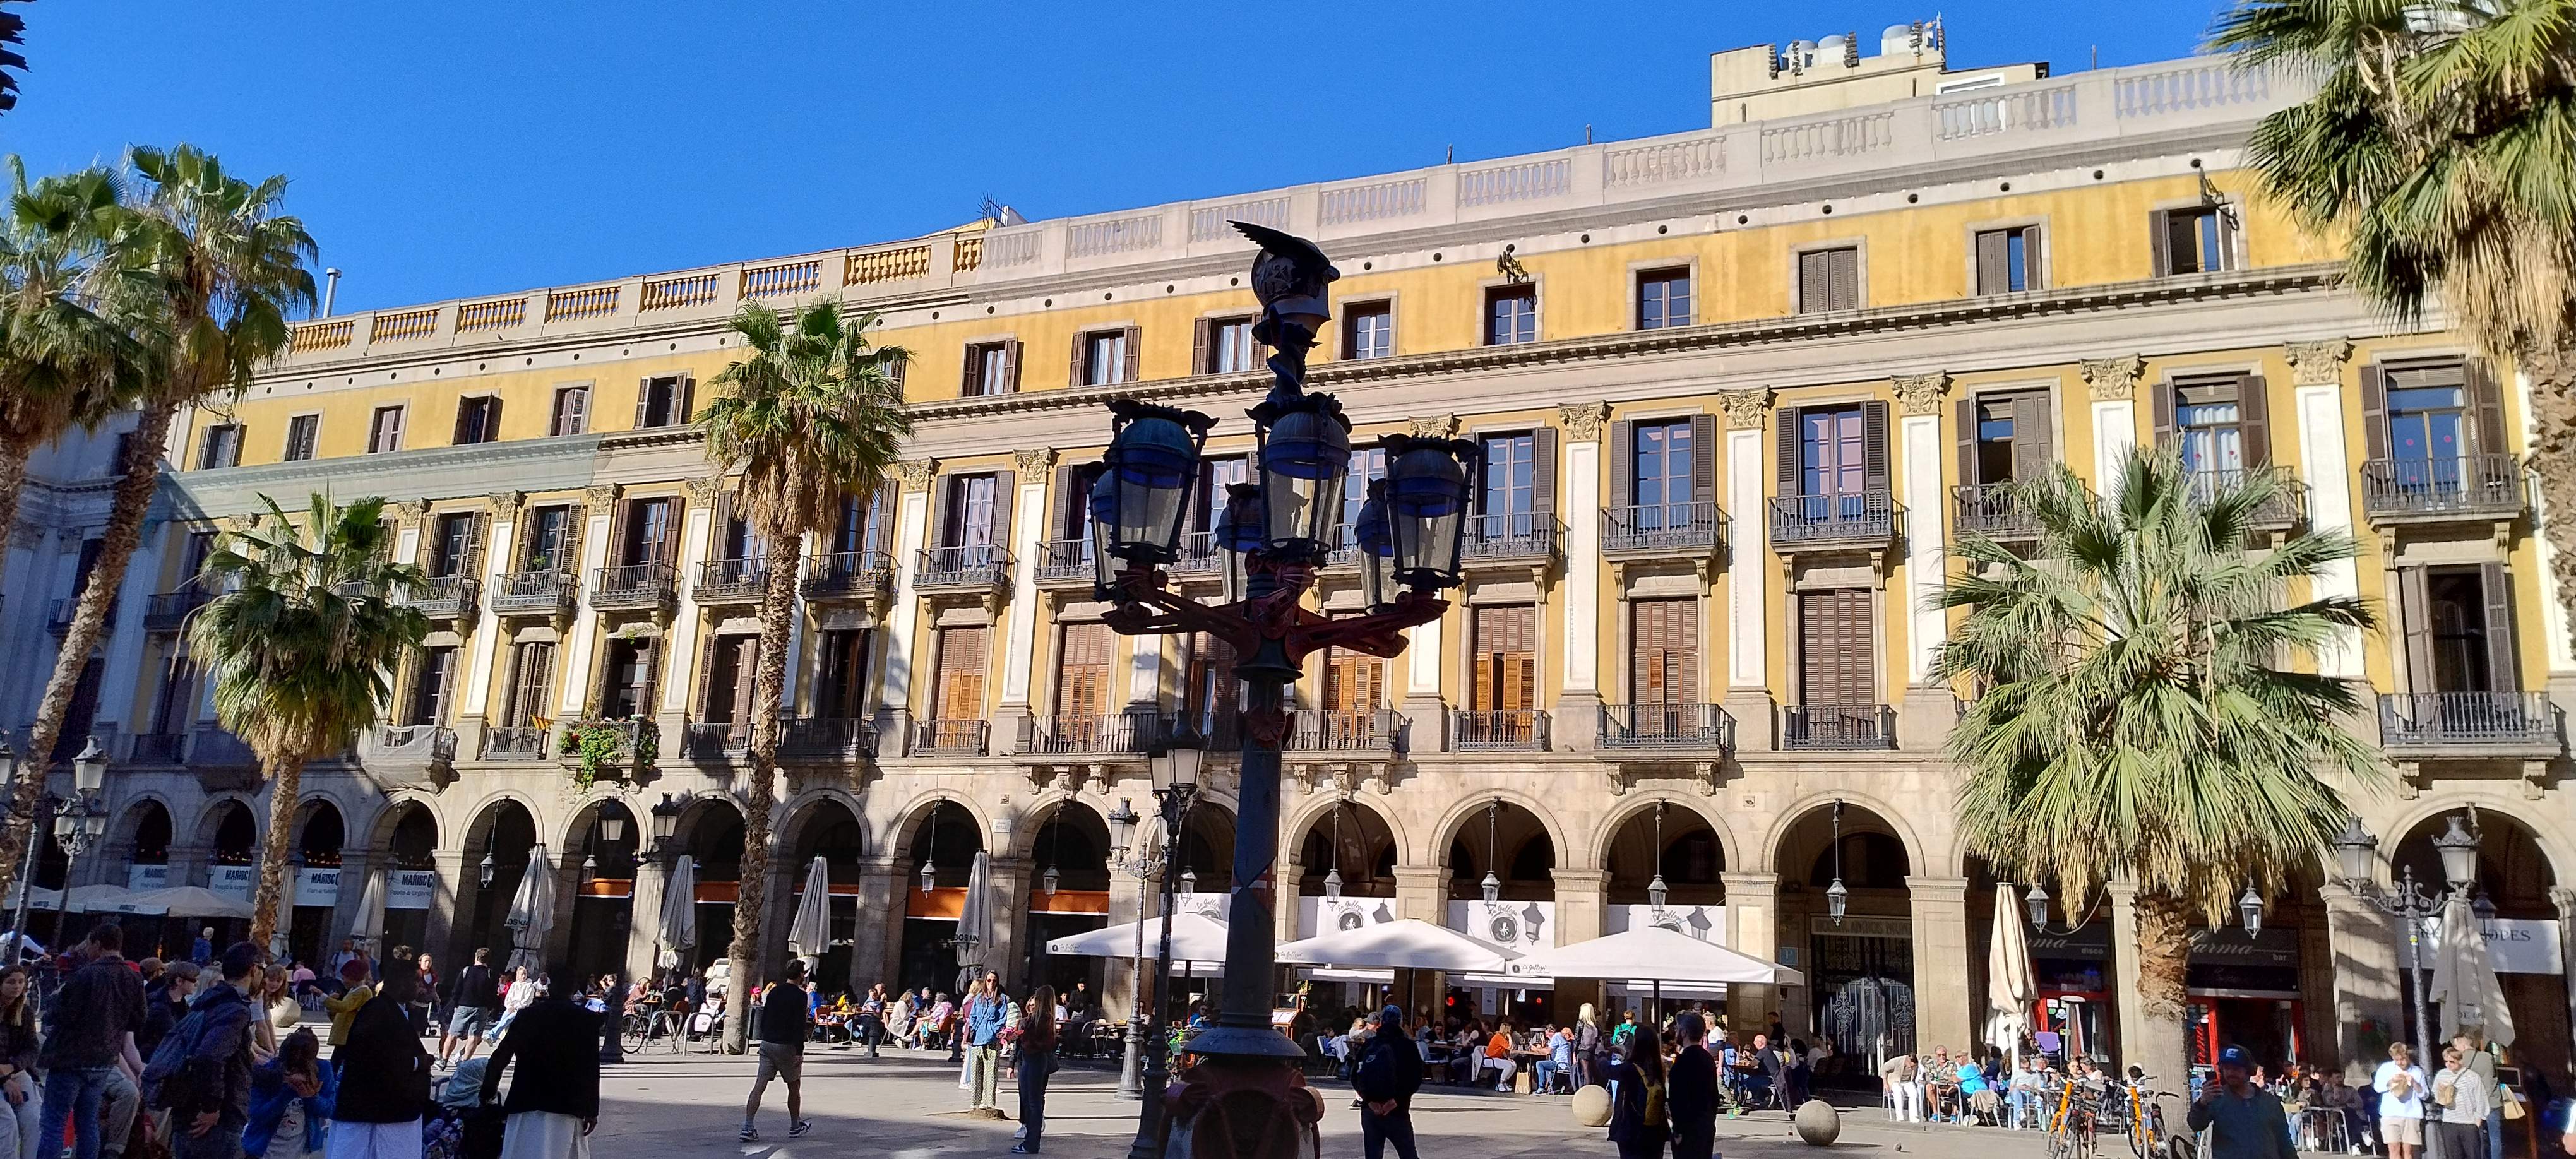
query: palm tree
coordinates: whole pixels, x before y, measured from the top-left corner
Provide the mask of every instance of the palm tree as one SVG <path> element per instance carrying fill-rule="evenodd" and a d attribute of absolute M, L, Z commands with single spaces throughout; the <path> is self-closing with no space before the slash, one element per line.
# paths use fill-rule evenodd
<path fill-rule="evenodd" d="M 399 586 L 423 582 L 418 567 L 389 562 L 389 528 L 382 522 L 383 498 L 365 498 L 336 511 L 327 495 L 315 493 L 300 525 L 264 495 L 265 511 L 251 528 L 230 533 L 205 564 L 204 581 L 218 593 L 194 617 L 189 632 L 192 649 L 210 671 L 217 719 L 253 750 L 271 784 L 271 800 L 251 934 L 252 943 L 265 945 L 275 929 L 304 763 L 346 749 L 360 732 L 374 724 L 390 698 L 389 672 L 429 631 L 425 615 L 392 599 Z"/>
<path fill-rule="evenodd" d="M 2341 723 L 2363 703 L 2353 683 L 2299 667 L 2373 626 L 2373 615 L 2356 597 L 2328 596 L 2284 607 L 2291 593 L 2357 550 L 2346 534 L 2297 534 L 2259 554 L 2247 550 L 2249 522 L 2286 484 L 2269 470 L 2200 497 L 2177 455 L 2141 448 L 2130 453 L 2109 495 L 2097 500 L 2065 466 L 2016 490 L 2041 530 L 2038 548 L 2023 555 L 1970 533 L 1955 548 L 1965 566 L 1934 603 L 1966 614 L 1936 655 L 1936 672 L 1979 693 L 1948 742 L 1967 779 L 1956 812 L 1967 846 L 2002 878 L 2040 883 L 2074 908 L 2113 879 L 2135 883 L 2141 997 L 2147 1025 L 2130 1058 L 2166 1081 L 2184 1075 L 2185 968 L 2194 918 L 2218 927 L 2243 890 L 2277 897 L 2293 873 L 2312 865 L 2350 814 L 2336 786 L 2376 787 L 2381 779 L 2376 754 Z"/>
<path fill-rule="evenodd" d="M 2529 454 L 2546 508 L 2541 530 L 2552 545 L 2559 597 L 2576 623 L 2576 0 L 2241 0 L 2218 21 L 2211 43 L 2251 66 L 2278 64 L 2308 73 L 2319 81 L 2313 98 L 2265 117 L 2248 144 L 2265 193 L 2283 202 L 2304 225 L 2345 244 L 2346 280 L 2365 295 L 2410 322 L 2437 299 L 2450 321 L 2490 356 L 2510 360 L 2529 376 L 2536 431 Z"/>
<path fill-rule="evenodd" d="M 145 379 L 146 346 L 122 328 L 123 319 L 104 299 L 124 286 L 117 276 L 119 251 L 110 244 L 112 224 L 122 202 L 122 182 L 113 171 L 101 168 L 45 177 L 30 187 L 20 158 L 8 157 L 11 189 L 7 213 L 0 217 L 0 527 L 12 526 L 32 453 L 74 426 L 91 426 L 131 401 Z"/>
<path fill-rule="evenodd" d="M 48 763 L 75 690 L 141 536 L 143 520 L 158 486 L 162 448 L 179 408 L 247 389 L 259 364 L 285 349 L 291 335 L 287 314 L 314 301 L 313 241 L 298 219 L 280 210 L 286 180 L 276 175 L 255 184 L 227 174 L 216 159 L 191 145 L 167 150 L 136 148 L 129 159 L 144 188 L 114 215 L 112 244 L 123 254 L 119 280 L 128 291 L 113 298 L 141 311 L 126 328 L 149 347 L 151 373 L 142 387 L 140 419 L 111 497 L 110 513 L 93 577 L 81 592 L 29 734 L 28 759 Z M 0 830 L 0 889 L 5 889 L 28 838 L 28 820 L 46 780 L 40 769 L 17 780 L 5 830 Z"/>
<path fill-rule="evenodd" d="M 700 419 L 710 456 L 724 473 L 741 472 L 738 505 L 766 546 L 767 561 L 749 751 L 752 773 L 746 792 L 744 852 L 739 878 L 749 888 L 734 911 L 728 992 L 727 1047 L 741 1049 L 759 948 L 785 667 L 804 535 L 826 533 L 848 497 L 855 494 L 861 507 L 895 463 L 911 426 L 896 369 L 907 354 L 897 347 L 871 348 L 865 332 L 878 321 L 873 313 L 845 323 L 837 303 L 825 299 L 794 313 L 792 325 L 768 308 L 748 304 L 728 322 L 750 353 L 724 367 L 711 381 L 730 389 L 707 407 Z"/>

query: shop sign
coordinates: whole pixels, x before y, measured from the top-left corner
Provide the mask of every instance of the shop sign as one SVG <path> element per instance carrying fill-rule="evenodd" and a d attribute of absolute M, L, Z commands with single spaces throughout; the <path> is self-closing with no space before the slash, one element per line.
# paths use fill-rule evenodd
<path fill-rule="evenodd" d="M 2230 926 L 2221 929 L 2194 929 L 2188 962 L 2193 965 L 2229 965 L 2297 968 L 2300 960 L 2299 944 L 2301 935 L 2297 928 L 2265 927 L 2258 936 L 2249 937 L 2241 928 Z"/>
<path fill-rule="evenodd" d="M 1607 906 L 1605 913 L 1605 933 L 1617 933 L 1659 925 L 1705 942 L 1726 946 L 1725 914 L 1723 905 L 1666 905 L 1659 916 L 1651 904 L 1632 903 Z"/>
<path fill-rule="evenodd" d="M 2498 973 L 2556 975 L 2565 972 L 2561 955 L 2560 924 L 2557 920 L 2513 919 L 2488 919 L 2482 923 L 2489 962 Z M 2425 920 L 2422 950 L 2428 966 L 2441 947 L 2441 923 L 2437 917 Z"/>
<path fill-rule="evenodd" d="M 2027 936 L 2029 951 L 2034 960 L 2058 960 L 2092 962 L 2107 961 L 2110 956 L 2110 926 L 2109 921 L 2098 919 L 2067 933 L 2051 930 L 2032 931 Z"/>
<path fill-rule="evenodd" d="M 387 910 L 426 910 L 431 908 L 437 884 L 437 875 L 435 870 L 394 870 L 386 874 L 387 890 L 385 903 Z"/>
<path fill-rule="evenodd" d="M 165 864 L 137 864 L 129 867 L 128 889 L 139 892 L 166 888 L 169 883 L 169 867 Z"/>
<path fill-rule="evenodd" d="M 209 889 L 220 896 L 247 903 L 252 900 L 256 884 L 256 867 L 248 865 L 219 865 L 211 867 Z"/>
<path fill-rule="evenodd" d="M 328 907 L 337 905 L 342 873 L 340 867 L 303 867 L 296 870 L 293 886 L 293 905 L 298 906 Z"/>

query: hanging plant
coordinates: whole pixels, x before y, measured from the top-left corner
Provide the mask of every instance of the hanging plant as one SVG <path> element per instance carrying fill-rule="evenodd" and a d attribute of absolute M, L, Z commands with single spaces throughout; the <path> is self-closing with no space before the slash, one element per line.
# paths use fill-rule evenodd
<path fill-rule="evenodd" d="M 563 754 L 576 756 L 578 761 L 574 774 L 575 788 L 586 791 L 595 783 L 601 770 L 615 763 L 626 744 L 623 731 L 615 722 L 584 721 L 564 731 L 561 747 Z"/>

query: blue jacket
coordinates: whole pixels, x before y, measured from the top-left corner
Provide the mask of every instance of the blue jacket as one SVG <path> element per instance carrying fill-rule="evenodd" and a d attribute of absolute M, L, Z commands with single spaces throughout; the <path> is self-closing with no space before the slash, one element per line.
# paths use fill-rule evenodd
<path fill-rule="evenodd" d="M 980 1047 L 995 1044 L 1004 1023 L 1006 1007 L 1004 1000 L 979 995 L 968 1004 L 966 1019 L 969 1045 Z"/>
<path fill-rule="evenodd" d="M 248 1124 L 244 1129 L 243 1152 L 254 1159 L 264 1156 L 289 1102 L 298 1098 L 287 1084 L 281 1060 L 273 1059 L 252 1068 Z M 305 1140 L 300 1153 L 323 1150 L 327 1123 L 332 1118 L 338 1083 L 336 1073 L 328 1061 L 316 1060 L 320 1084 L 318 1094 L 304 1100 Z"/>

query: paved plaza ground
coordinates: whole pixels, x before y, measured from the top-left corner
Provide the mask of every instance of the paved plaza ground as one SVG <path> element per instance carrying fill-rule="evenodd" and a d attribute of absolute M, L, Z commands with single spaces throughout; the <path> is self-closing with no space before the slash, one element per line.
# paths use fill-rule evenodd
<path fill-rule="evenodd" d="M 646 1054 L 605 1070 L 601 1120 L 592 1143 L 600 1159 L 819 1159 L 826 1156 L 883 1156 L 894 1159 L 1007 1154 L 1016 1124 L 967 1118 L 955 1068 L 944 1056 L 895 1052 L 871 1061 L 861 1052 L 817 1049 L 807 1055 L 805 1102 L 816 1129 L 803 1139 L 788 1140 L 782 1086 L 773 1083 L 761 1114 L 762 1143 L 744 1145 L 734 1138 L 754 1064 L 743 1056 Z M 1565 1096 L 1533 1097 L 1430 1086 L 1416 1101 L 1414 1116 L 1423 1156 L 1470 1158 L 1616 1154 L 1600 1130 L 1573 1123 Z M 1114 1097 L 1115 1072 L 1076 1064 L 1061 1070 L 1052 1085 L 1045 1153 L 1080 1159 L 1111 1159 L 1124 1154 L 1133 1133 L 1136 1104 Z M 1874 1108 L 1846 1113 L 1842 1140 L 1831 1150 L 1843 1159 L 1905 1156 L 1929 1159 L 2034 1159 L 2044 1151 L 2038 1133 L 1888 1124 Z M 1719 1149 L 1735 1159 L 1820 1159 L 1819 1152 L 1791 1138 L 1785 1116 L 1773 1113 L 1719 1122 Z M 1322 1154 L 1330 1159 L 1361 1155 L 1359 1128 L 1345 1085 L 1327 1079 Z M 1006 1083 L 1002 1100 L 1006 1113 L 1016 1113 L 1016 1093 Z"/>

